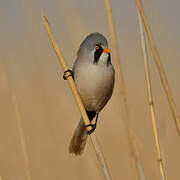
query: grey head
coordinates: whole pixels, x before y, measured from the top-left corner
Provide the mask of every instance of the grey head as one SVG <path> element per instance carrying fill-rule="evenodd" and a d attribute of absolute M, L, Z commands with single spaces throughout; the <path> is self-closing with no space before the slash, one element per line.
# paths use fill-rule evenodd
<path fill-rule="evenodd" d="M 111 62 L 110 52 L 108 48 L 108 43 L 106 38 L 101 34 L 97 32 L 94 33 L 92 33 L 85 38 L 85 40 L 81 43 L 80 48 L 78 54 L 83 56 L 85 59 L 89 59 L 93 60 L 93 63 L 96 64 L 99 62 L 103 62 L 107 63 L 108 66 Z M 103 61 L 100 61 L 101 60 Z"/>
<path fill-rule="evenodd" d="M 82 42 L 80 46 L 80 51 L 82 48 L 82 50 L 84 49 L 93 50 L 97 44 L 98 44 L 105 47 L 106 48 L 108 48 L 108 43 L 105 37 L 103 37 L 105 36 L 97 32 L 93 33 L 92 33 L 86 37 L 84 41 Z"/>

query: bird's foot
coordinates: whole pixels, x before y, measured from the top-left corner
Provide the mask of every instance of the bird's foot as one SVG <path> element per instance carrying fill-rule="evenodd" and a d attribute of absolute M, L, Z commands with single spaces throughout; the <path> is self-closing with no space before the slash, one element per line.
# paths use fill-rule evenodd
<path fill-rule="evenodd" d="M 96 123 L 94 124 L 89 124 L 85 127 L 87 127 L 91 126 L 91 130 L 87 131 L 88 136 L 89 135 L 93 133 L 96 128 Z"/>
<path fill-rule="evenodd" d="M 68 80 L 66 79 L 70 76 L 72 76 L 73 80 L 74 78 L 74 74 L 72 70 L 69 69 L 65 71 L 63 75 L 63 79 L 66 80 Z"/>

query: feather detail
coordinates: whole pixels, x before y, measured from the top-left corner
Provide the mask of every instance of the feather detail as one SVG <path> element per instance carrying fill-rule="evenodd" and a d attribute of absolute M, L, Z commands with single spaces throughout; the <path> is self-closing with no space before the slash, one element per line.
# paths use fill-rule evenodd
<path fill-rule="evenodd" d="M 69 148 L 69 153 L 72 153 L 76 155 L 81 155 L 83 151 L 86 144 L 87 139 L 88 135 L 86 131 L 86 127 L 82 119 L 83 118 L 81 118 L 79 123 L 75 131 L 70 143 Z"/>

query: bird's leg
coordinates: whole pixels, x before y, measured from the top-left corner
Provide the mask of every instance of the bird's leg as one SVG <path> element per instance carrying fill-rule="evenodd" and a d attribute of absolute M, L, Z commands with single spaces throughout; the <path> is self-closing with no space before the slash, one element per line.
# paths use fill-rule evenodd
<path fill-rule="evenodd" d="M 72 70 L 69 69 L 65 71 L 63 75 L 63 79 L 66 80 L 68 80 L 66 79 L 70 76 L 72 76 L 73 80 L 74 78 L 74 74 Z"/>
<path fill-rule="evenodd" d="M 92 129 L 89 131 L 87 131 L 88 135 L 92 134 L 96 128 L 98 117 L 98 112 L 96 115 L 96 119 L 94 124 L 91 124 L 91 122 L 88 126 L 87 124 L 87 127 L 91 126 Z"/>

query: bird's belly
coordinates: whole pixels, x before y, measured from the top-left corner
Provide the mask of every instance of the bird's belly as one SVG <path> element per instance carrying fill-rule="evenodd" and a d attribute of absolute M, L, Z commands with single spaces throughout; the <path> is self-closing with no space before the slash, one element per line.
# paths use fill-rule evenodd
<path fill-rule="evenodd" d="M 83 69 L 79 69 L 77 73 L 76 72 L 74 77 L 77 87 L 85 107 L 88 111 L 97 111 L 99 112 L 106 104 L 110 98 L 112 94 L 114 83 L 114 76 L 113 71 L 110 67 L 104 66 L 106 67 L 98 67 L 97 65 L 91 64 L 93 65 L 84 66 L 84 68 Z"/>

